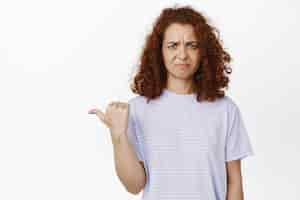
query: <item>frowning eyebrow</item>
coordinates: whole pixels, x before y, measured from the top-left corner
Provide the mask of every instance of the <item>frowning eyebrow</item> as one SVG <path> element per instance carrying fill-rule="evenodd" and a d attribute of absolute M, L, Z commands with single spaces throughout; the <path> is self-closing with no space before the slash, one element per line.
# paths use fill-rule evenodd
<path fill-rule="evenodd" d="M 189 41 L 185 43 L 188 44 L 196 44 L 196 45 L 200 42 L 196 41 Z M 170 41 L 166 43 L 169 44 L 177 44 L 181 42 L 176 41 Z"/>

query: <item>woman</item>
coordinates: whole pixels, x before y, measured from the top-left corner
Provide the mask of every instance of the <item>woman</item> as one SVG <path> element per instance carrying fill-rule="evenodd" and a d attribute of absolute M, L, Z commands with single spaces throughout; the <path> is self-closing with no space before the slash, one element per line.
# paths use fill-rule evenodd
<path fill-rule="evenodd" d="M 241 160 L 247 156 L 254 154 L 241 114 L 237 105 L 232 99 L 225 95 L 223 89 L 228 87 L 229 79 L 227 75 L 231 73 L 231 68 L 227 66 L 231 59 L 230 55 L 224 50 L 218 37 L 216 28 L 209 25 L 203 15 L 189 6 L 165 8 L 156 21 L 151 34 L 147 37 L 146 44 L 140 59 L 140 65 L 131 85 L 132 91 L 139 95 L 129 100 L 128 104 L 124 102 L 111 102 L 104 113 L 98 109 L 94 109 L 97 116 L 106 124 L 110 131 L 113 144 L 116 172 L 121 182 L 130 193 L 137 194 L 143 190 L 143 200 L 177 199 L 230 200 L 243 200 L 241 166 Z"/>

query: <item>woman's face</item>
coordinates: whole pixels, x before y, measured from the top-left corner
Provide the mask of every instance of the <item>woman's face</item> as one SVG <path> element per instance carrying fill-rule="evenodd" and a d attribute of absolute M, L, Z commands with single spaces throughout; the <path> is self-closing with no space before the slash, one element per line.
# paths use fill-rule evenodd
<path fill-rule="evenodd" d="M 166 30 L 164 34 L 162 48 L 163 60 L 166 67 L 168 73 L 168 77 L 172 75 L 172 78 L 183 79 L 187 80 L 192 78 L 193 74 L 197 71 L 200 61 L 200 50 L 197 39 L 194 32 L 193 26 L 188 24 L 183 24 L 174 23 L 169 25 Z"/>

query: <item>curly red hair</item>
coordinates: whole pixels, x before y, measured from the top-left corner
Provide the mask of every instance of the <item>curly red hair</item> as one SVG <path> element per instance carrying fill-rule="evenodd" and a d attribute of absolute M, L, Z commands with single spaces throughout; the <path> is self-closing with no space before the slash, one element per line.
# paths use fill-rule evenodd
<path fill-rule="evenodd" d="M 197 101 L 205 100 L 212 101 L 225 96 L 223 89 L 224 88 L 228 89 L 229 77 L 226 75 L 231 73 L 231 69 L 228 65 L 231 60 L 230 54 L 226 52 L 222 46 L 219 37 L 219 31 L 213 26 L 208 24 L 208 20 L 200 13 L 191 7 L 187 6 L 179 7 L 175 6 L 172 8 L 164 8 L 155 22 L 151 33 L 146 38 L 146 42 L 139 60 L 139 65 L 137 70 L 130 85 L 132 92 L 146 97 L 150 102 L 150 100 L 160 96 L 167 83 L 167 72 L 163 61 L 162 52 L 162 48 L 163 36 L 166 29 L 171 23 L 189 24 L 194 27 L 195 34 L 199 42 L 199 46 L 201 54 L 201 61 L 198 69 L 193 76 L 194 85 L 196 89 L 197 97 Z"/>

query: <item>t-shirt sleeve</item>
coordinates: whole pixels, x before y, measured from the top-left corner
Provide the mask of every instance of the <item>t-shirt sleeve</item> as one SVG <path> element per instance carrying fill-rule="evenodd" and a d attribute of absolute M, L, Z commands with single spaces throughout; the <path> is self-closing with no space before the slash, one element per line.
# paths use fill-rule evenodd
<path fill-rule="evenodd" d="M 137 125 L 135 117 L 135 113 L 134 106 L 132 103 L 132 101 L 129 101 L 128 116 L 128 123 L 127 134 L 129 143 L 131 144 L 137 156 L 140 161 L 144 161 L 144 157 L 142 151 L 140 141 L 138 135 L 139 131 Z"/>
<path fill-rule="evenodd" d="M 226 137 L 225 160 L 228 161 L 237 160 L 242 159 L 248 156 L 254 155 L 253 148 L 251 144 L 250 139 L 243 120 L 240 110 L 237 105 L 234 103 L 230 105 L 233 105 L 231 109 L 229 109 L 229 116 L 227 133 Z"/>

